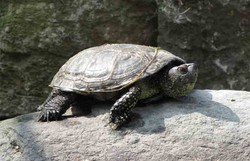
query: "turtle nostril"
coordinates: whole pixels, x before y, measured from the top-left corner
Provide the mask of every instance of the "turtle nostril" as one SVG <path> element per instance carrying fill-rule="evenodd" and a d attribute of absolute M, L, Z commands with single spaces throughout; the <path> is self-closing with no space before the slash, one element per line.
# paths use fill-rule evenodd
<path fill-rule="evenodd" d="M 196 64 L 195 63 L 191 63 L 191 65 L 190 63 L 188 69 L 191 71 L 196 70 L 194 71 L 198 70 L 198 68 Z"/>

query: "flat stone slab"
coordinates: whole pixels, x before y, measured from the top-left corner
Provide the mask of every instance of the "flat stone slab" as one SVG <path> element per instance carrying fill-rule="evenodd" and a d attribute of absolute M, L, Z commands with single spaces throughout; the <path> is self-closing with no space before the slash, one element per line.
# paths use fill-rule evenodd
<path fill-rule="evenodd" d="M 107 123 L 108 114 L 111 104 L 99 105 L 95 106 L 91 115 L 78 117 L 67 116 L 61 121 L 45 123 L 35 121 L 36 113 L 29 114 L 10 119 L 0 122 L 0 161 L 52 161 L 56 160 L 65 161 L 92 160 L 123 161 L 139 161 L 166 160 L 170 161 L 181 160 L 185 161 L 216 160 L 224 161 L 225 160 L 250 160 L 250 92 L 223 90 L 218 91 L 212 90 L 196 90 L 188 96 L 173 100 L 169 100 L 153 103 L 138 107 L 134 110 L 133 121 L 119 130 L 111 130 Z"/>

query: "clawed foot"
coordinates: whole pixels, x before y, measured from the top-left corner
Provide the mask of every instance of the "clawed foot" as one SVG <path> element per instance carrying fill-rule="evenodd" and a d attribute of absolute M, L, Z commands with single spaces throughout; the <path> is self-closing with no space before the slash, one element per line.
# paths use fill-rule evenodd
<path fill-rule="evenodd" d="M 61 115 L 59 111 L 55 109 L 48 109 L 45 108 L 41 109 L 41 111 L 39 117 L 38 116 L 38 121 L 43 121 L 43 122 L 45 121 L 50 122 L 48 121 L 59 120 L 61 117 Z"/>
<path fill-rule="evenodd" d="M 123 125 L 129 122 L 130 120 L 130 115 L 126 113 L 124 113 L 124 114 L 116 116 L 110 115 L 109 121 L 109 125 L 113 130 L 114 128 L 114 130 L 119 128 Z"/>

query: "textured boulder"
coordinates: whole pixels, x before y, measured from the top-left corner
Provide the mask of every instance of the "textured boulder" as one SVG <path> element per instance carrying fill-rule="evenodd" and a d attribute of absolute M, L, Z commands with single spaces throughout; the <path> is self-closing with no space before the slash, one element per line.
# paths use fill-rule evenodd
<path fill-rule="evenodd" d="M 88 1 L 84 0 L 80 1 L 60 1 L 34 0 L 18 1 L 11 0 L 7 1 L 1 1 L 0 10 L 0 86 L 0 119 L 26 113 L 32 109 L 34 112 L 36 106 L 45 98 L 48 93 L 48 88 L 46 88 L 52 77 L 62 64 L 71 56 L 79 51 L 89 47 L 99 45 L 105 43 L 132 43 L 152 45 L 156 45 L 156 40 L 157 20 L 155 12 L 157 10 L 156 3 L 152 0 L 148 0 L 141 3 L 138 1 L 128 1 L 118 0 L 114 2 L 109 0 L 100 1 L 96 0 Z"/>
<path fill-rule="evenodd" d="M 150 104 L 136 108 L 134 118 L 131 123 L 117 131 L 113 131 L 106 125 L 107 121 L 108 105 L 98 105 L 94 107 L 93 114 L 86 117 L 68 117 L 61 121 L 44 123 L 34 121 L 35 114 L 28 114 L 0 122 L 0 161 L 27 161 L 58 160 L 107 160 L 111 161 L 140 160 L 144 161 L 153 160 L 224 160 L 233 160 L 237 161 L 250 159 L 250 92 L 222 90 L 223 91 L 201 90 L 196 90 L 187 97 Z"/>
<path fill-rule="evenodd" d="M 173 1 L 165 0 L 157 0 L 159 7 L 159 13 L 158 22 L 159 30 L 158 45 L 190 61 L 197 62 L 199 65 L 200 73 L 197 85 L 198 88 L 227 89 L 250 90 L 250 84 L 248 83 L 250 78 L 249 71 L 250 73 L 250 44 L 250 0 L 243 0 L 236 3 L 234 0 L 220 0 L 198 1 L 193 1 L 177 0 Z"/>

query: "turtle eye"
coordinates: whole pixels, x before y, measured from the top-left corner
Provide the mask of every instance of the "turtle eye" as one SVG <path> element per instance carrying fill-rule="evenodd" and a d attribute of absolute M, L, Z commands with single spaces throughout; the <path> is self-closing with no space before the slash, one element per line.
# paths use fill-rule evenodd
<path fill-rule="evenodd" d="M 186 74 L 188 71 L 188 67 L 186 65 L 182 65 L 178 67 L 177 70 L 182 74 Z"/>

